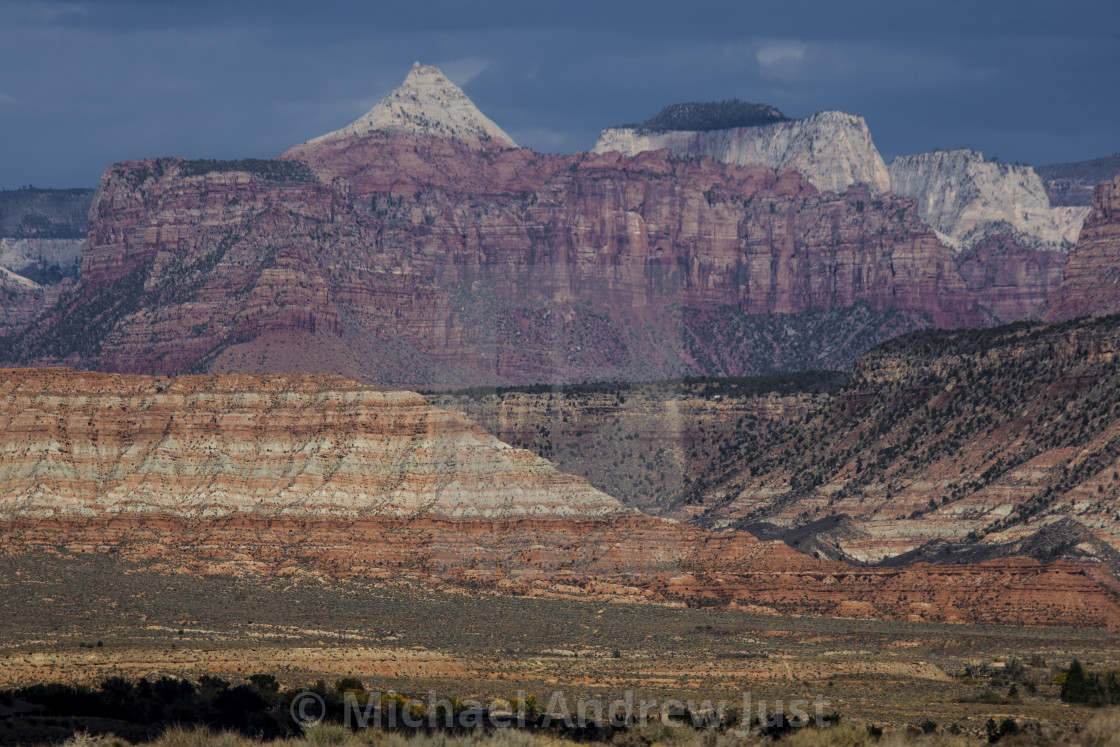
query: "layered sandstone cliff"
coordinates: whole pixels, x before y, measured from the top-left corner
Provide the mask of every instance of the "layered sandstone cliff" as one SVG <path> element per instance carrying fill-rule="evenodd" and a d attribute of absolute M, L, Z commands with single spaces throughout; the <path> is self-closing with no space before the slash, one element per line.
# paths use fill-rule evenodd
<path fill-rule="evenodd" d="M 118 165 L 107 170 L 96 202 L 79 285 L 67 302 L 8 345 L 7 360 L 85 364 L 123 372 L 322 370 L 376 382 L 421 386 L 656 378 L 696 373 L 736 375 L 807 367 L 793 355 L 812 354 L 812 369 L 849 365 L 862 350 L 909 328 L 977 324 L 984 318 L 955 268 L 951 255 L 904 202 L 854 187 L 842 194 L 820 193 L 797 174 L 674 159 L 664 152 L 636 156 L 543 157 L 524 150 L 471 150 L 457 140 L 432 136 L 390 134 L 297 151 L 309 156 L 315 176 L 293 167 L 293 175 L 169 159 Z M 779 325 L 773 314 L 801 315 Z M 425 187 L 425 167 L 439 173 Z"/>
<path fill-rule="evenodd" d="M 785 121 L 757 126 L 703 131 L 677 130 L 656 130 L 640 128 L 614 128 L 603 130 L 594 148 L 595 153 L 618 152 L 629 157 L 648 151 L 667 149 L 680 158 L 708 157 L 721 162 L 736 165 L 764 165 L 777 171 L 796 170 L 821 191 L 842 192 L 856 183 L 866 185 L 876 194 L 888 192 L 891 186 L 886 166 L 872 141 L 870 133 L 862 117 L 835 111 L 825 111 L 800 120 Z"/>
<path fill-rule="evenodd" d="M 963 250 L 956 255 L 956 265 L 970 293 L 974 294 L 980 307 L 997 323 L 1007 323 L 1031 317 L 1062 284 L 1067 257 L 1061 252 L 1024 247 L 1008 236 L 996 234 L 980 240 L 970 248 Z"/>
<path fill-rule="evenodd" d="M 916 198 L 919 215 L 936 230 L 945 242 L 956 249 L 971 248 L 985 238 L 997 235 L 1007 235 L 1023 247 L 1050 250 L 1068 249 L 1076 241 L 1087 210 L 1074 206 L 1053 207 L 1040 178 L 1030 166 L 1005 164 L 987 160 L 977 151 L 963 149 L 923 153 L 897 157 L 888 166 L 891 189 L 895 194 Z"/>
<path fill-rule="evenodd" d="M 743 532 L 710 533 L 692 526 L 637 514 L 530 453 L 503 445 L 463 418 L 408 393 L 375 391 L 338 378 L 310 375 L 153 378 L 47 369 L 0 370 L 0 554 L 25 554 L 46 548 L 82 552 L 113 552 L 130 559 L 157 559 L 166 566 L 191 571 L 409 578 L 412 583 L 451 582 L 503 592 L 733 605 L 764 611 L 961 621 L 1106 626 L 1120 621 L 1120 604 L 1077 566 L 1014 560 L 959 567 L 860 568 L 806 557 L 777 542 L 762 542 Z"/>
<path fill-rule="evenodd" d="M 1098 185 L 1094 193 L 1092 211 L 1087 217 L 1077 244 L 1069 254 L 1062 284 L 1040 311 L 1042 318 L 1053 321 L 1060 321 L 1082 316 L 1112 314 L 1120 312 L 1120 175 Z"/>

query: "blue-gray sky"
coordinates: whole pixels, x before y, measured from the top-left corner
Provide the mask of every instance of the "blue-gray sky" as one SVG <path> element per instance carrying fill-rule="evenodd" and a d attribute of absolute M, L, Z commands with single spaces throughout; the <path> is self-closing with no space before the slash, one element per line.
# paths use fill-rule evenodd
<path fill-rule="evenodd" d="M 485 112 L 522 145 L 553 153 L 589 149 L 602 127 L 647 118 L 669 103 L 737 98 L 774 104 L 793 117 L 833 108 L 864 115 L 884 157 L 936 148 L 972 147 L 1005 160 L 1039 164 L 1088 158 L 1120 151 L 1120 4 L 1113 0 L 1042 2 L 1031 0 L 941 0 L 913 3 L 897 0 L 642 1 L 556 0 L 337 2 L 126 0 L 59 2 L 0 0 L 0 187 L 95 185 L 103 168 L 116 161 L 162 155 L 227 158 L 274 156 L 296 143 L 351 122 L 402 81 L 413 61 L 439 65 Z"/>

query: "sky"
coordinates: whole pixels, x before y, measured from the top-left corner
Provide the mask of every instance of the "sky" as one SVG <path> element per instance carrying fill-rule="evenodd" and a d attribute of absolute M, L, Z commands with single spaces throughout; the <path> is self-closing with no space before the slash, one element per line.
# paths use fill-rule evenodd
<path fill-rule="evenodd" d="M 864 116 L 884 157 L 941 148 L 971 147 L 1002 160 L 1040 164 L 1087 159 L 1120 151 L 1120 4 L 1116 0 L 1014 1 L 797 0 L 733 1 L 524 0 L 262 1 L 112 0 L 65 2 L 0 0 L 0 188 L 95 186 L 104 168 L 115 162 L 146 157 L 266 158 L 356 119 L 402 81 L 414 61 L 438 65 L 479 107 L 521 145 L 550 153 L 589 150 L 603 127 L 647 119 L 669 103 L 737 98 L 775 105 L 794 118 L 833 108 Z"/>

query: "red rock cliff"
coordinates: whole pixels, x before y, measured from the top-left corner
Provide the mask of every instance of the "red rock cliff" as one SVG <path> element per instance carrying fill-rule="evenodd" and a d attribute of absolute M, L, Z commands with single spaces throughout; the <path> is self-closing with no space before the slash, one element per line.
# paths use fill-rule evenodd
<path fill-rule="evenodd" d="M 169 159 L 122 164 L 107 171 L 97 197 L 77 291 L 11 345 L 5 357 L 11 361 L 72 363 L 125 372 L 322 370 L 372 381 L 414 386 L 565 380 L 652 378 L 690 373 L 738 375 L 795 366 L 773 338 L 768 314 L 803 314 L 818 326 L 798 333 L 820 341 L 821 358 L 799 367 L 846 365 L 867 345 L 914 327 L 972 325 L 984 319 L 946 250 L 915 216 L 911 201 L 872 197 L 864 188 L 821 194 L 797 174 L 672 158 L 666 154 L 547 157 L 522 149 L 481 148 L 433 135 L 384 134 L 295 150 L 312 164 L 315 178 L 291 164 L 292 174 L 260 173 Z M 852 329 L 835 330 L 843 315 Z"/>
<path fill-rule="evenodd" d="M 1041 316 L 1048 321 L 1062 321 L 1082 316 L 1098 316 L 1120 312 L 1120 175 L 1098 185 L 1093 195 L 1092 211 L 1086 219 L 1076 246 L 1069 254 L 1063 282 L 1041 311 Z"/>

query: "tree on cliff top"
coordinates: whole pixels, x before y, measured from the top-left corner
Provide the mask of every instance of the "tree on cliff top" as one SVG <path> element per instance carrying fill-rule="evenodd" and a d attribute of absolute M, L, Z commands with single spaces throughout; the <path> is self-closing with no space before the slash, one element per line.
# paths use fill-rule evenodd
<path fill-rule="evenodd" d="M 775 107 L 767 104 L 746 102 L 738 99 L 731 99 L 718 102 L 690 102 L 674 104 L 666 107 L 653 117 L 639 124 L 624 125 L 624 127 L 658 131 L 687 130 L 704 131 L 757 126 L 791 120 L 785 114 Z"/>

